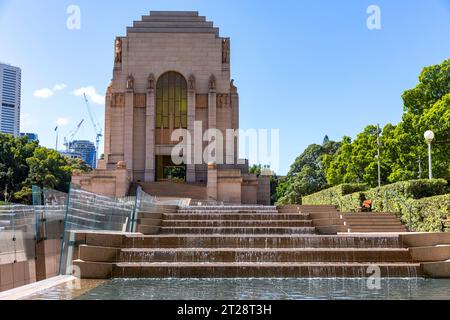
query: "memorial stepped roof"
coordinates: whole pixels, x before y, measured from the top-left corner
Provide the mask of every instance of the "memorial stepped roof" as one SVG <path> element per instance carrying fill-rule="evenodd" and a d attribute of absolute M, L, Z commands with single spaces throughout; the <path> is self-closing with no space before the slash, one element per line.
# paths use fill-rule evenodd
<path fill-rule="evenodd" d="M 143 16 L 141 21 L 134 21 L 133 26 L 127 28 L 127 33 L 208 33 L 215 34 L 218 38 L 219 34 L 219 28 L 215 28 L 212 21 L 206 21 L 206 17 L 198 15 L 198 12 L 188 11 L 175 11 L 171 12 L 163 11 L 153 11 L 147 16 Z"/>

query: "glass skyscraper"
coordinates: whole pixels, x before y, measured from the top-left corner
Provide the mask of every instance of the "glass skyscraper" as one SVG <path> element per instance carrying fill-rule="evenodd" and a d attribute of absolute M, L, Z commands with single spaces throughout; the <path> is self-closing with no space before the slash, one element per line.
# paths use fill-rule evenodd
<path fill-rule="evenodd" d="M 90 142 L 91 141 L 79 140 L 75 140 L 77 141 L 73 141 L 70 145 L 70 150 L 74 153 L 81 156 L 80 158 L 94 169 L 96 166 L 96 149 L 94 143 Z"/>
<path fill-rule="evenodd" d="M 20 116 L 21 94 L 21 69 L 10 65 L 0 63 L 0 102 L 1 100 L 0 109 L 0 132 L 14 135 L 15 137 L 19 137 L 20 125 Z"/>

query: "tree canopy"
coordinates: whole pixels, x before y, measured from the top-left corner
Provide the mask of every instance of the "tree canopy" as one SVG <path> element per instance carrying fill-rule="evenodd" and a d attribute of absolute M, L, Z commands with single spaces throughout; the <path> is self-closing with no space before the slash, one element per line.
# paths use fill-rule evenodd
<path fill-rule="evenodd" d="M 13 136 L 5 134 L 0 134 L 0 198 L 10 202 L 16 202 L 29 203 L 31 200 L 31 185 L 37 185 L 43 187 L 52 188 L 60 191 L 67 192 L 70 184 L 72 174 L 74 170 L 89 171 L 89 166 L 79 159 L 71 159 L 60 154 L 56 151 L 39 146 L 39 143 L 35 141 L 29 141 L 27 137 L 14 138 Z"/>
<path fill-rule="evenodd" d="M 380 132 L 380 152 L 381 180 L 383 184 L 427 177 L 428 167 L 428 147 L 423 136 L 426 130 L 432 130 L 435 134 L 435 140 L 432 145 L 433 173 L 434 178 L 443 178 L 450 182 L 450 58 L 440 64 L 424 68 L 419 77 L 419 83 L 413 88 L 404 92 L 402 96 L 404 113 L 401 122 L 396 125 L 390 124 L 385 125 Z M 279 185 L 277 192 L 280 196 L 280 203 L 300 203 L 301 197 L 329 187 L 345 183 L 364 183 L 370 186 L 376 186 L 378 182 L 378 161 L 377 154 L 378 144 L 377 139 L 378 127 L 373 124 L 368 126 L 353 140 L 349 137 L 343 137 L 342 142 L 332 142 L 326 136 L 323 146 L 311 145 L 295 161 L 285 181 Z M 329 143 L 333 143 L 332 147 L 327 150 L 324 146 Z"/>

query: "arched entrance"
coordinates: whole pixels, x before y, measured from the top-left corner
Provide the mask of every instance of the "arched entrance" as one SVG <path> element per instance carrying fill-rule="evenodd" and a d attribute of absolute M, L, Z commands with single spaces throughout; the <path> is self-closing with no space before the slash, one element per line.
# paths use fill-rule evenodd
<path fill-rule="evenodd" d="M 165 73 L 158 79 L 156 87 L 156 122 L 155 126 L 156 130 L 156 144 L 161 145 L 173 145 L 177 143 L 171 141 L 172 132 L 177 129 L 187 129 L 188 125 L 187 114 L 187 82 L 183 76 L 177 72 L 171 71 Z M 167 155 L 156 155 L 156 181 L 177 181 L 179 182 L 186 181 L 186 165 L 175 165 L 172 161 L 171 156 Z"/>

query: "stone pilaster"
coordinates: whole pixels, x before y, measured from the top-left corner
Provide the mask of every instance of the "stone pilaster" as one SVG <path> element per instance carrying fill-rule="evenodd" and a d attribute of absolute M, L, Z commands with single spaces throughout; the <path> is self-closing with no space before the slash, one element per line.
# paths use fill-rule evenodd
<path fill-rule="evenodd" d="M 196 108 L 196 93 L 195 88 L 193 85 L 188 91 L 188 99 L 187 103 L 188 113 L 188 130 L 190 133 L 191 139 L 190 144 L 190 153 L 188 156 L 187 170 L 187 174 L 186 178 L 188 183 L 195 183 L 196 181 L 194 151 L 195 153 L 194 144 L 195 139 L 194 130 L 195 126 Z"/>
<path fill-rule="evenodd" d="M 155 89 L 149 89 L 147 93 L 146 119 L 146 128 L 145 151 L 146 149 L 145 158 L 145 182 L 154 182 L 155 180 L 155 131 Z"/>
<path fill-rule="evenodd" d="M 214 163 L 210 163 L 208 164 L 207 179 L 207 196 L 208 200 L 217 201 L 218 199 L 218 174 L 217 165 Z"/>
<path fill-rule="evenodd" d="M 214 76 L 211 76 L 209 87 L 208 102 L 208 129 L 216 129 L 217 127 L 217 96 L 215 84 L 215 80 Z M 211 162 L 212 159 L 204 159 L 208 162 Z M 207 140 L 211 141 L 211 137 L 209 135 Z"/>
<path fill-rule="evenodd" d="M 132 180 L 133 178 L 133 144 L 134 110 L 134 89 L 127 89 L 125 96 L 125 100 L 124 123 L 124 160 L 126 164 L 127 168 L 130 173 Z"/>
<path fill-rule="evenodd" d="M 105 127 L 104 136 L 104 162 L 107 166 L 109 160 L 109 156 L 111 153 L 111 116 L 112 110 L 111 106 L 112 100 L 112 89 L 110 84 L 110 88 L 109 86 L 107 92 L 105 99 L 105 122 L 104 129 Z M 101 154 L 97 154 L 99 155 L 96 155 L 98 160 L 100 158 Z M 100 149 L 98 153 L 101 153 Z"/>
<path fill-rule="evenodd" d="M 231 105 L 232 119 L 232 123 L 233 129 L 237 130 L 238 129 L 240 128 L 239 117 L 239 97 L 238 93 L 237 88 L 238 87 L 234 86 L 234 81 L 232 81 L 230 85 Z M 239 152 L 239 139 L 237 136 L 234 141 L 234 164 L 238 164 Z"/>

